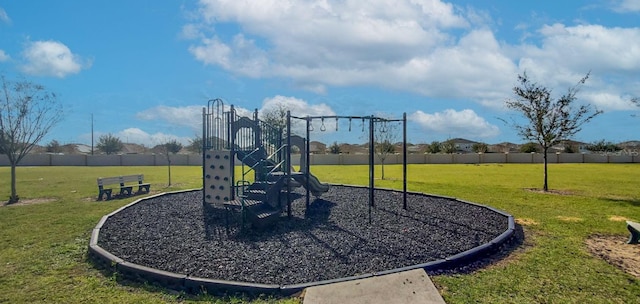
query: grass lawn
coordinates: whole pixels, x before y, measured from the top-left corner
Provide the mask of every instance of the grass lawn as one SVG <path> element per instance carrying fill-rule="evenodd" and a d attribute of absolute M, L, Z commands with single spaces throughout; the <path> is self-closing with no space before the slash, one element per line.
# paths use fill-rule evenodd
<path fill-rule="evenodd" d="M 542 186 L 542 165 L 492 164 L 488 165 L 409 165 L 408 190 L 455 197 L 492 206 L 510 213 L 522 224 L 525 232 L 525 243 L 505 259 L 496 264 L 469 274 L 432 276 L 433 280 L 448 303 L 640 303 L 640 280 L 588 253 L 584 242 L 591 234 L 614 234 L 623 237 L 628 234 L 622 217 L 640 222 L 640 196 L 637 183 L 640 179 L 640 164 L 551 164 L 549 184 L 552 190 L 561 190 L 562 194 L 546 194 L 526 190 Z M 18 193 L 24 205 L 0 207 L 0 303 L 50 302 L 59 303 L 75 303 L 98 302 L 102 303 L 215 302 L 243 302 L 237 298 L 194 297 L 139 284 L 120 282 L 116 276 L 106 276 L 88 262 L 86 253 L 91 230 L 102 216 L 137 198 L 96 203 L 96 177 L 142 173 L 151 185 L 152 193 L 201 187 L 201 167 L 173 166 L 172 171 L 173 186 L 167 187 L 167 167 L 21 167 L 17 169 Z M 368 185 L 368 166 L 312 166 L 312 170 L 323 182 Z M 376 180 L 377 187 L 402 189 L 401 166 L 385 166 L 387 180 Z M 9 168 L 0 166 L 0 199 L 5 202 L 9 196 Z M 297 299 L 282 299 L 279 301 L 296 303 Z"/>

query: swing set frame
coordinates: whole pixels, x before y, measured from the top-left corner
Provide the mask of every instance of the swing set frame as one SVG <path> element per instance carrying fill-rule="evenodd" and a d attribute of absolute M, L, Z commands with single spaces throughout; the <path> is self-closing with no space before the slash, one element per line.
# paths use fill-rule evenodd
<path fill-rule="evenodd" d="M 336 131 L 338 131 L 338 121 L 341 119 L 349 119 L 349 131 L 351 131 L 351 120 L 362 120 L 363 124 L 363 132 L 364 130 L 364 122 L 368 120 L 369 124 L 369 193 L 368 197 L 369 213 L 369 223 L 371 223 L 371 216 L 372 208 L 375 207 L 375 198 L 374 194 L 375 186 L 375 128 L 376 123 L 402 122 L 403 150 L 403 209 L 407 210 L 407 116 L 405 111 L 401 119 L 390 119 L 374 116 L 376 115 L 364 116 L 308 116 L 300 117 L 291 115 L 290 111 L 287 111 L 286 120 L 286 127 L 288 131 L 291 130 L 292 119 L 301 120 L 306 122 L 306 152 L 304 165 L 305 165 L 304 171 L 306 175 L 306 180 L 309 184 L 310 160 L 310 132 L 313 131 L 312 121 L 319 119 L 323 122 L 319 131 L 326 131 L 326 126 L 323 124 L 325 119 L 336 119 Z M 291 151 L 291 136 L 287 136 L 287 163 L 290 163 Z M 306 206 L 308 209 L 310 202 L 310 193 L 306 184 Z M 291 175 L 291 167 L 288 166 L 288 174 Z"/>

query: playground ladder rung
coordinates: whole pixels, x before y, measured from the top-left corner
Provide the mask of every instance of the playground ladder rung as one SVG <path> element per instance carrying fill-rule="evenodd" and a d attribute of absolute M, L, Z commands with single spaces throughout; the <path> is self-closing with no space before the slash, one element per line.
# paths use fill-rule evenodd
<path fill-rule="evenodd" d="M 223 204 L 226 206 L 234 208 L 238 208 L 242 207 L 242 201 L 241 199 L 237 199 L 235 200 L 227 201 Z M 257 200 L 244 199 L 244 206 L 246 207 L 250 207 L 264 204 L 264 202 Z"/>
<path fill-rule="evenodd" d="M 275 216 L 280 214 L 280 210 L 271 208 L 267 205 L 264 205 L 260 206 L 255 208 L 257 209 L 252 210 L 257 219 L 265 219 L 270 217 Z"/>

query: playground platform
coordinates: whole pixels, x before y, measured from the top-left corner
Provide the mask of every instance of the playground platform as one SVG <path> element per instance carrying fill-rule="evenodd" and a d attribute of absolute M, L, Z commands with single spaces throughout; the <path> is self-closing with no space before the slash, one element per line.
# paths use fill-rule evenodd
<path fill-rule="evenodd" d="M 357 280 L 312 287 L 305 289 L 303 304 L 338 304 L 367 303 L 371 304 L 380 303 L 406 303 L 429 304 L 444 304 L 445 302 L 428 276 L 423 269 L 418 269 L 398 273 Z"/>

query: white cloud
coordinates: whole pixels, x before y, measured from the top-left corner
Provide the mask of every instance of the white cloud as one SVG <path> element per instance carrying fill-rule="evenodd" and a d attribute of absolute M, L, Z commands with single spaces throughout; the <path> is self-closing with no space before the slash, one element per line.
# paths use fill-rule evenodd
<path fill-rule="evenodd" d="M 489 138 L 497 136 L 500 132 L 498 127 L 489 123 L 483 118 L 477 115 L 473 110 L 467 109 L 460 111 L 456 111 L 452 109 L 448 109 L 441 112 L 431 114 L 425 113 L 421 111 L 417 111 L 410 115 L 410 120 L 420 125 L 424 130 L 437 133 L 443 136 L 451 137 L 474 138 Z"/>
<path fill-rule="evenodd" d="M 200 46 L 192 46 L 188 49 L 194 56 L 197 59 L 208 65 L 216 65 L 228 70 L 232 70 L 239 74 L 251 77 L 262 77 L 268 66 L 265 52 L 256 46 L 253 40 L 246 39 L 243 34 L 238 34 L 233 39 L 230 46 L 225 44 L 217 38 L 203 38 Z"/>
<path fill-rule="evenodd" d="M 617 12 L 622 13 L 627 13 L 640 12 L 640 1 L 636 0 L 617 0 L 619 1 L 614 1 L 613 7 L 612 9 Z"/>
<path fill-rule="evenodd" d="M 77 74 L 84 68 L 90 67 L 91 63 L 82 59 L 77 55 L 72 53 L 70 49 L 61 42 L 49 40 L 50 41 L 41 41 L 29 42 L 22 54 L 26 62 L 22 67 L 23 72 L 30 75 L 47 76 L 53 76 L 61 78 L 71 74 Z"/>
<path fill-rule="evenodd" d="M 169 124 L 179 127 L 187 127 L 196 131 L 201 131 L 202 125 L 202 110 L 203 106 L 196 106 L 196 105 L 180 107 L 163 106 L 157 106 L 140 112 L 136 114 L 136 117 L 143 120 L 158 120 L 167 122 Z"/>
<path fill-rule="evenodd" d="M 196 134 L 200 134 L 202 130 L 202 112 L 203 106 L 199 105 L 192 105 L 182 107 L 158 106 L 142 111 L 136 114 L 137 119 L 152 121 L 158 121 L 162 124 L 170 125 L 173 128 L 187 127 Z M 262 106 L 259 110 L 260 114 L 278 107 L 280 105 L 290 110 L 292 115 L 300 117 L 311 116 L 323 116 L 336 115 L 334 111 L 327 105 L 323 103 L 319 104 L 310 104 L 304 100 L 293 97 L 279 96 L 264 99 Z M 168 134 L 158 133 L 158 136 L 152 136 L 139 129 L 132 128 L 127 130 L 129 138 L 155 138 L 160 135 L 165 136 L 169 136 Z M 236 113 L 241 116 L 253 118 L 253 110 L 247 109 L 240 107 L 235 107 Z M 299 128 L 300 124 L 294 124 L 295 131 L 300 132 Z M 224 110 L 228 111 L 229 107 Z"/>
<path fill-rule="evenodd" d="M 636 110 L 638 106 L 631 103 L 632 96 L 627 95 L 623 96 L 617 93 L 601 91 L 596 92 L 586 92 L 580 95 L 599 109 L 604 109 L 612 111 L 618 110 L 623 111 Z"/>
<path fill-rule="evenodd" d="M 180 137 L 175 135 L 159 132 L 152 134 L 150 134 L 138 128 L 128 128 L 113 134 L 117 137 L 122 141 L 126 143 L 132 143 L 141 144 L 147 147 L 151 148 L 157 145 L 165 143 L 172 140 L 175 140 L 185 145 L 189 144 L 189 140 L 192 138 L 184 137 Z"/>
<path fill-rule="evenodd" d="M 259 116 L 269 111 L 282 107 L 289 110 L 292 116 L 300 117 L 313 116 L 332 116 L 336 114 L 332 108 L 324 103 L 318 104 L 310 104 L 304 100 L 293 97 L 289 97 L 277 95 L 273 97 L 264 99 L 261 109 L 259 109 Z M 302 120 L 296 119 L 292 119 L 292 132 L 296 134 L 303 134 L 307 133 L 305 129 L 306 125 Z M 331 127 L 327 131 L 332 132 Z"/>
<path fill-rule="evenodd" d="M 608 28 L 598 25 L 586 25 L 568 26 L 561 24 L 555 24 L 542 27 L 539 31 L 541 38 L 540 46 L 532 45 L 524 45 L 518 48 L 516 52 L 520 53 L 519 66 L 520 70 L 525 71 L 536 81 L 560 94 L 575 84 L 591 70 L 591 75 L 584 87 L 592 96 L 589 100 L 604 110 L 621 110 L 626 108 L 622 106 L 619 100 L 624 98 L 624 94 L 635 93 L 630 91 L 637 87 L 634 83 L 640 70 L 640 28 Z"/>
<path fill-rule="evenodd" d="M 7 13 L 6 12 L 1 6 L 0 9 L 0 22 L 2 22 L 6 24 L 11 24 L 11 20 Z"/>
<path fill-rule="evenodd" d="M 187 24 L 182 27 L 182 30 L 179 36 L 184 39 L 193 39 L 202 38 L 199 27 L 197 24 Z"/>
<path fill-rule="evenodd" d="M 4 52 L 5 51 L 0 49 L 0 62 L 8 61 L 10 58 L 10 56 Z"/>
<path fill-rule="evenodd" d="M 491 27 L 495 26 L 487 12 L 457 7 L 439 0 L 367 1 L 259 1 L 241 0 L 235 1 L 201 0 L 197 18 L 183 28 L 183 36 L 193 40 L 190 50 L 194 58 L 208 65 L 219 67 L 238 75 L 259 78 L 281 78 L 290 80 L 300 88 L 323 95 L 331 87 L 374 86 L 435 97 L 466 99 L 494 108 L 501 108 L 511 93 L 517 74 L 525 70 L 542 84 L 557 91 L 573 85 L 588 72 L 592 73 L 587 85 L 593 92 L 629 94 L 634 80 L 640 72 L 640 28 L 607 27 L 583 22 L 579 25 L 551 24 L 543 26 L 516 44 L 498 40 Z M 617 1 L 617 6 L 628 11 L 638 11 L 639 1 Z M 216 28 L 234 23 L 237 33 L 216 32 Z"/>
<path fill-rule="evenodd" d="M 327 116 L 336 115 L 330 106 L 323 103 L 319 104 L 310 104 L 304 100 L 293 97 L 289 97 L 277 95 L 273 97 L 264 99 L 261 110 L 258 112 L 273 110 L 271 109 L 276 109 L 281 106 L 291 111 L 291 115 L 299 117 L 312 116 Z"/>
<path fill-rule="evenodd" d="M 600 25 L 580 25 L 569 27 L 562 24 L 554 24 L 540 29 L 543 38 L 541 47 L 534 47 L 524 48 L 525 53 L 523 58 L 530 58 L 544 64 L 543 69 L 553 71 L 548 65 L 558 66 L 561 61 L 561 66 L 572 71 L 587 70 L 591 69 L 599 72 L 622 71 L 637 71 L 640 67 L 640 28 L 607 28 Z"/>
<path fill-rule="evenodd" d="M 230 2 L 214 1 L 202 1 L 201 14 L 203 22 L 199 27 L 189 23 L 183 30 L 185 37 L 200 37 L 189 49 L 196 59 L 210 65 L 214 65 L 238 74 L 253 77 L 283 77 L 291 79 L 300 87 L 318 93 L 326 93 L 326 86 L 377 85 L 389 88 L 436 95 L 442 92 L 458 92 L 460 96 L 492 96 L 504 79 L 504 69 L 515 71 L 515 66 L 502 52 L 492 33 L 486 30 L 471 31 L 459 38 L 447 33 L 448 30 L 469 29 L 469 21 L 457 13 L 452 5 L 438 1 L 370 1 L 366 2 L 354 1 L 337 2 L 317 1 L 311 3 L 304 1 L 273 2 L 237 1 Z M 216 35 L 207 37 L 202 31 L 194 33 L 195 29 L 215 26 L 221 23 L 238 23 L 243 31 L 226 40 Z M 479 78 L 491 85 L 481 91 L 468 85 L 477 83 Z M 490 19 L 474 11 L 472 20 Z M 448 75 L 454 78 L 442 77 L 443 70 Z"/>

